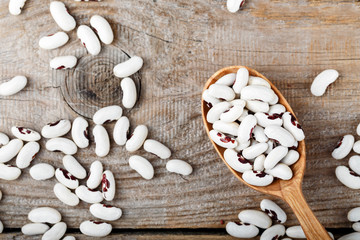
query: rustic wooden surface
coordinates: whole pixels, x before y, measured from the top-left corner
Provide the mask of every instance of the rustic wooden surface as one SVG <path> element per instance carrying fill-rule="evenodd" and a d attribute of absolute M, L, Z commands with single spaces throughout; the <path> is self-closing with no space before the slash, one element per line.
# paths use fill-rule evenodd
<path fill-rule="evenodd" d="M 359 121 L 360 93 L 359 83 L 360 35 L 358 24 L 360 17 L 360 2 L 347 0 L 320 1 L 248 0 L 243 10 L 234 14 L 227 12 L 224 0 L 121 0 L 105 0 L 100 3 L 88 3 L 66 0 L 65 2 L 78 24 L 88 24 L 92 14 L 104 15 L 109 21 L 115 32 L 115 43 L 104 48 L 122 50 L 131 55 L 136 54 L 143 57 L 145 61 L 141 74 L 141 96 L 136 108 L 126 114 L 130 117 L 132 125 L 143 124 L 149 126 L 150 136 L 167 144 L 173 151 L 173 158 L 188 160 L 195 169 L 192 175 L 183 178 L 165 171 L 166 161 L 147 154 L 143 150 L 138 153 L 148 157 L 155 166 L 155 178 L 150 181 L 143 180 L 128 167 L 127 160 L 130 156 L 123 147 L 114 146 L 108 156 L 101 159 L 105 166 L 115 172 L 118 186 L 115 204 L 123 209 L 124 216 L 112 225 L 118 229 L 177 228 L 224 228 L 220 221 L 236 220 L 239 210 L 247 208 L 259 208 L 259 203 L 265 196 L 241 184 L 228 170 L 219 158 L 208 140 L 201 120 L 200 95 L 204 83 L 217 69 L 232 65 L 246 65 L 260 71 L 277 86 L 292 106 L 303 126 L 306 134 L 307 158 L 307 169 L 303 185 L 304 194 L 316 216 L 327 228 L 347 228 L 352 225 L 346 221 L 346 213 L 351 208 L 360 205 L 360 192 L 346 188 L 335 179 L 334 170 L 337 165 L 347 164 L 347 160 L 333 160 L 330 154 L 339 137 L 348 133 L 354 134 Z M 121 95 L 117 90 L 118 83 L 108 75 L 101 75 L 102 70 L 90 68 L 100 77 L 83 78 L 89 82 L 73 84 L 83 90 L 79 93 L 69 86 L 72 82 L 61 74 L 50 70 L 48 62 L 51 58 L 59 55 L 72 54 L 84 58 L 88 57 L 76 37 L 75 31 L 70 32 L 70 43 L 56 50 L 46 51 L 38 48 L 38 39 L 43 36 L 60 30 L 49 15 L 49 0 L 28 0 L 21 15 L 12 17 L 8 12 L 8 0 L 0 0 L 0 82 L 5 81 L 16 74 L 28 75 L 29 83 L 25 90 L 14 96 L 0 98 L 0 130 L 10 135 L 10 126 L 23 125 L 39 130 L 45 123 L 62 118 L 74 119 L 78 113 L 88 117 L 100 106 L 120 103 Z M 0 217 L 6 228 L 18 228 L 27 222 L 27 214 L 32 208 L 40 206 L 51 206 L 59 209 L 70 228 L 78 228 L 80 222 L 91 217 L 88 211 L 88 204 L 82 203 L 76 208 L 65 206 L 55 198 L 52 190 L 55 180 L 37 182 L 31 179 L 27 168 L 18 181 L 9 182 L 0 181 L 0 188 L 5 195 L 0 204 Z M 323 97 L 313 97 L 308 89 L 313 79 L 321 70 L 335 67 L 340 73 L 340 79 L 331 86 Z M 47 162 L 60 167 L 62 155 L 42 150 L 33 163 Z M 96 159 L 93 145 L 88 149 L 79 151 L 76 156 L 86 168 Z M 289 215 L 288 226 L 298 223 L 287 205 L 278 201 Z M 111 59 L 119 58 L 122 54 L 116 53 Z M 104 72 L 112 70 L 105 63 Z M 46 140 L 40 140 L 43 147 Z M 107 128 L 112 129 L 111 123 Z"/>

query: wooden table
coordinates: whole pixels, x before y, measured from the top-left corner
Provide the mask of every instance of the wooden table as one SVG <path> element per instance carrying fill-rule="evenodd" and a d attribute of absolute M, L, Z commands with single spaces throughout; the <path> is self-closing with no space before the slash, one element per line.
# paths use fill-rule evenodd
<path fill-rule="evenodd" d="M 101 3 L 64 1 L 78 24 L 89 24 L 90 17 L 95 14 L 106 16 L 115 32 L 115 42 L 110 46 L 103 47 L 103 53 L 95 60 L 86 53 L 76 36 L 76 31 L 69 32 L 70 40 L 64 47 L 50 51 L 39 49 L 38 42 L 40 37 L 60 30 L 51 17 L 49 11 L 49 0 L 28 0 L 21 15 L 13 16 L 8 13 L 8 0 L 0 0 L 0 58 L 1 82 L 19 74 L 28 75 L 29 82 L 25 90 L 14 96 L 0 98 L 0 130 L 10 135 L 10 126 L 21 125 L 40 130 L 46 123 L 63 118 L 73 119 L 79 114 L 90 118 L 98 107 L 122 103 L 118 80 L 111 76 L 111 65 L 125 56 L 121 51 L 144 58 L 145 63 L 141 73 L 141 96 L 134 110 L 124 113 L 130 118 L 132 126 L 145 123 L 149 128 L 149 136 L 167 144 L 173 152 L 172 158 L 184 159 L 194 166 L 194 173 L 187 177 L 168 173 L 165 168 L 166 160 L 161 160 L 141 150 L 137 153 L 147 157 L 155 166 L 155 178 L 150 181 L 144 180 L 128 166 L 127 161 L 130 155 L 125 149 L 114 144 L 109 155 L 100 161 L 115 173 L 118 188 L 114 205 L 121 207 L 124 214 L 120 220 L 113 223 L 114 232 L 109 239 L 233 239 L 225 234 L 223 221 L 236 220 L 239 210 L 250 208 L 259 209 L 259 203 L 265 196 L 246 187 L 235 178 L 220 160 L 207 138 L 201 119 L 200 101 L 203 84 L 216 70 L 229 65 L 247 65 L 261 72 L 279 88 L 293 107 L 305 130 L 307 149 L 307 169 L 303 185 L 304 194 L 318 219 L 334 232 L 350 232 L 350 224 L 346 218 L 347 210 L 360 205 L 360 191 L 348 189 L 337 180 L 334 173 L 336 165 L 347 165 L 347 160 L 335 160 L 331 158 L 331 152 L 339 137 L 345 134 L 354 134 L 359 121 L 360 95 L 360 33 L 359 29 L 360 5 L 359 1 L 341 0 L 323 1 L 249 0 L 242 11 L 232 14 L 227 11 L 225 0 L 105 0 Z M 58 209 L 72 232 L 77 233 L 80 222 L 91 218 L 88 208 L 89 204 L 82 203 L 75 208 L 63 205 L 52 192 L 56 179 L 40 182 L 31 179 L 27 168 L 18 180 L 10 182 L 0 180 L 0 188 L 5 196 L 0 203 L 0 218 L 7 229 L 1 239 L 22 239 L 20 227 L 28 222 L 27 214 L 33 207 L 50 206 Z M 318 73 L 327 68 L 336 68 L 341 75 L 337 82 L 330 86 L 323 97 L 313 97 L 310 92 L 311 82 Z M 74 54 L 80 58 L 81 68 L 77 70 L 81 77 L 72 72 L 55 72 L 50 69 L 49 60 L 55 56 Z M 62 154 L 44 151 L 45 140 L 41 139 L 43 149 L 32 163 L 48 162 L 57 167 L 61 166 Z M 78 152 L 76 156 L 87 169 L 96 158 L 93 143 L 90 148 Z M 288 214 L 287 226 L 298 224 L 289 207 L 277 200 Z M 105 127 L 111 132 L 113 123 Z M 79 235 L 78 239 L 90 239 Z"/>

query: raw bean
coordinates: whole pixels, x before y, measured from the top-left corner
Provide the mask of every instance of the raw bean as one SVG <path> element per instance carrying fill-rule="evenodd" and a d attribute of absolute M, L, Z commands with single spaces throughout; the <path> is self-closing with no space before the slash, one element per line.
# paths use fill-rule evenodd
<path fill-rule="evenodd" d="M 113 132 L 113 136 L 115 143 L 121 146 L 125 145 L 127 140 L 127 135 L 129 131 L 130 125 L 129 119 L 125 116 L 122 116 L 116 123 Z"/>
<path fill-rule="evenodd" d="M 91 17 L 90 22 L 91 27 L 93 28 L 99 37 L 101 41 L 105 44 L 111 44 L 113 41 L 114 37 L 113 32 L 110 25 L 107 20 L 103 17 L 98 15 L 95 15 Z"/>
<path fill-rule="evenodd" d="M 122 210 L 119 208 L 112 206 L 99 203 L 95 203 L 90 206 L 90 213 L 95 217 L 103 220 L 110 221 L 115 221 L 119 219 L 122 215 Z"/>
<path fill-rule="evenodd" d="M 111 171 L 107 170 L 103 172 L 102 177 L 102 188 L 103 198 L 107 201 L 111 201 L 114 199 L 116 187 L 115 183 L 115 179 L 113 174 Z"/>
<path fill-rule="evenodd" d="M 60 240 L 64 235 L 67 229 L 67 227 L 66 223 L 62 222 L 58 222 L 60 223 L 57 223 L 53 226 L 46 232 L 44 234 L 42 237 L 42 240 Z"/>
<path fill-rule="evenodd" d="M 292 178 L 293 177 L 293 173 L 289 166 L 285 164 L 281 163 L 279 163 L 273 168 L 265 170 L 266 173 L 271 175 L 274 177 L 284 180 L 288 180 Z"/>
<path fill-rule="evenodd" d="M 270 115 L 266 113 L 258 112 L 253 115 L 255 116 L 257 120 L 257 124 L 261 126 L 262 127 L 266 128 L 267 126 L 274 125 L 281 126 L 283 123 L 281 116 L 277 114 Z"/>
<path fill-rule="evenodd" d="M 226 148 L 233 148 L 237 147 L 238 143 L 235 139 L 225 135 L 222 133 L 215 130 L 212 130 L 208 133 L 210 134 L 210 138 L 218 145 L 221 147 Z"/>
<path fill-rule="evenodd" d="M 258 100 L 269 103 L 269 102 L 273 101 L 276 95 L 272 89 L 270 89 L 267 87 L 259 85 L 252 85 L 248 86 L 245 86 L 241 91 L 241 99 L 246 100 Z"/>
<path fill-rule="evenodd" d="M 264 231 L 261 236 L 260 239 L 261 240 L 273 240 L 280 239 L 280 237 L 285 235 L 285 227 L 282 225 L 279 224 L 272 226 Z"/>
<path fill-rule="evenodd" d="M 50 67 L 53 69 L 57 70 L 66 69 L 70 69 L 75 67 L 77 63 L 77 58 L 74 56 L 69 55 L 67 56 L 60 56 L 53 58 L 50 62 Z"/>
<path fill-rule="evenodd" d="M 207 122 L 212 123 L 213 123 L 218 120 L 220 120 L 220 115 L 231 108 L 231 103 L 227 102 L 221 102 L 215 105 L 208 111 L 207 116 Z"/>
<path fill-rule="evenodd" d="M 214 97 L 209 94 L 209 90 L 207 89 L 203 92 L 202 96 L 202 100 L 206 102 L 208 107 L 211 108 L 218 103 L 222 102 L 218 99 Z"/>
<path fill-rule="evenodd" d="M 291 133 L 289 132 L 285 129 L 279 126 L 274 125 L 270 125 L 270 126 L 265 127 L 264 133 L 268 138 L 273 139 L 279 142 L 282 146 L 287 147 L 291 147 L 294 145 L 295 141 L 295 140 Z"/>
<path fill-rule="evenodd" d="M 134 169 L 137 172 L 145 179 L 149 180 L 153 178 L 154 174 L 154 170 L 153 167 L 150 162 L 146 159 L 140 156 L 134 155 L 129 158 L 129 162 L 130 168 Z"/>
<path fill-rule="evenodd" d="M 269 109 L 269 110 L 268 114 L 271 115 L 278 114 L 280 115 L 286 112 L 286 108 L 281 104 L 274 104 L 276 105 L 272 105 Z"/>
<path fill-rule="evenodd" d="M 188 163 L 182 160 L 179 160 L 175 159 L 173 160 L 169 160 L 166 165 L 166 169 L 170 172 L 172 172 L 186 176 L 191 174 L 193 170 L 192 166 Z"/>
<path fill-rule="evenodd" d="M 273 176 L 265 173 L 266 172 L 260 171 L 256 171 L 248 170 L 243 173 L 242 177 L 244 181 L 251 185 L 258 186 L 266 186 L 270 185 L 273 181 Z"/>
<path fill-rule="evenodd" d="M 227 74 L 218 79 L 215 83 L 215 84 L 219 84 L 223 85 L 232 86 L 234 83 L 236 78 L 236 74 L 234 73 L 231 73 Z"/>
<path fill-rule="evenodd" d="M 245 2 L 245 0 L 227 0 L 227 8 L 229 12 L 234 13 L 238 11 L 242 6 Z"/>
<path fill-rule="evenodd" d="M 47 141 L 46 144 L 46 149 L 50 151 L 60 151 L 67 155 L 72 155 L 76 153 L 77 151 L 77 147 L 75 143 L 69 139 L 61 137 L 56 137 L 58 138 L 53 138 Z"/>
<path fill-rule="evenodd" d="M 289 166 L 295 163 L 299 160 L 300 155 L 298 151 L 294 150 L 289 150 L 287 154 L 280 162 L 285 164 Z"/>
<path fill-rule="evenodd" d="M 122 115 L 122 109 L 121 107 L 116 105 L 111 105 L 113 106 L 109 106 L 99 109 L 93 116 L 93 120 L 95 124 L 99 125 L 120 119 L 120 118 Z"/>
<path fill-rule="evenodd" d="M 229 102 L 234 106 L 242 106 L 240 107 L 244 108 L 246 104 L 246 101 L 241 99 L 235 99 Z M 244 109 L 243 109 L 244 111 L 246 110 Z"/>
<path fill-rule="evenodd" d="M 250 146 L 251 142 L 250 140 L 246 142 L 242 143 L 240 143 L 238 138 L 236 138 L 237 143 L 238 143 L 237 147 L 233 148 L 235 149 L 235 151 L 239 152 L 245 149 Z"/>
<path fill-rule="evenodd" d="M 9 137 L 5 134 L 0 132 L 0 148 L 5 145 L 9 143 Z"/>
<path fill-rule="evenodd" d="M 99 54 L 101 50 L 101 46 L 100 42 L 98 38 L 94 32 L 91 28 L 85 25 L 80 25 L 77 30 L 77 35 L 80 40 L 82 44 L 87 50 L 91 55 L 97 55 Z"/>
<path fill-rule="evenodd" d="M 22 140 L 24 141 L 28 141 L 28 142 L 32 141 L 36 141 L 40 140 L 41 137 L 39 133 L 33 130 L 28 128 L 20 127 L 13 126 L 11 129 L 12 134 L 17 138 Z"/>
<path fill-rule="evenodd" d="M 228 222 L 226 226 L 226 230 L 228 234 L 234 237 L 239 238 L 253 238 L 257 236 L 259 232 L 259 229 L 255 226 L 251 224 L 247 224 L 234 222 Z"/>
<path fill-rule="evenodd" d="M 300 227 L 302 226 L 293 226 L 286 229 L 286 234 L 288 237 L 295 238 L 306 238 L 305 234 L 302 228 Z"/>
<path fill-rule="evenodd" d="M 138 125 L 134 130 L 132 134 L 127 141 L 125 146 L 127 151 L 132 152 L 133 152 L 139 149 L 143 144 L 147 137 L 148 133 L 148 128 L 144 125 Z"/>
<path fill-rule="evenodd" d="M 16 164 L 18 168 L 23 169 L 28 167 L 33 159 L 35 158 L 40 149 L 40 147 L 39 143 L 35 142 L 28 142 L 28 143 L 23 146 L 23 147 L 19 152 L 16 159 Z"/>
<path fill-rule="evenodd" d="M 360 222 L 357 222 L 353 224 L 352 227 L 354 231 L 359 232 L 360 232 Z"/>
<path fill-rule="evenodd" d="M 232 149 L 226 149 L 224 152 L 224 158 L 231 168 L 238 172 L 240 172 L 242 173 L 248 170 L 251 170 L 252 168 L 252 163 L 248 160 L 244 158 L 241 154 L 242 153 L 238 153 Z"/>
<path fill-rule="evenodd" d="M 266 102 L 259 101 L 255 100 L 247 100 L 246 103 L 246 108 L 250 111 L 255 113 L 260 112 L 264 112 L 264 113 L 269 111 L 269 104 Z"/>
<path fill-rule="evenodd" d="M 100 157 L 104 157 L 107 156 L 110 150 L 110 141 L 109 136 L 105 128 L 101 125 L 96 125 L 93 129 L 94 140 L 96 145 L 95 151 L 96 155 Z"/>
<path fill-rule="evenodd" d="M 137 72 L 142 68 L 143 64 L 143 59 L 140 57 L 138 56 L 134 56 L 132 57 L 126 61 L 118 64 L 114 67 L 113 71 L 115 76 L 121 78 L 130 77 L 128 76 L 132 75 Z"/>
<path fill-rule="evenodd" d="M 264 86 L 268 88 L 271 88 L 271 86 L 269 82 L 262 78 L 253 76 L 250 76 L 249 79 L 248 85 L 259 85 Z"/>
<path fill-rule="evenodd" d="M 266 143 L 255 143 L 255 144 L 243 150 L 242 155 L 247 159 L 253 159 L 257 157 L 266 151 L 268 147 L 268 144 Z"/>
<path fill-rule="evenodd" d="M 57 32 L 57 33 L 42 37 L 39 41 L 39 46 L 40 48 L 49 50 L 58 48 L 64 45 L 68 42 L 69 38 L 69 36 L 64 32 Z"/>
<path fill-rule="evenodd" d="M 353 146 L 353 151 L 359 154 L 360 152 L 360 140 L 359 140 L 355 142 Z"/>
<path fill-rule="evenodd" d="M 22 140 L 18 139 L 13 139 L 7 144 L 0 148 L 0 163 L 4 163 L 9 161 L 16 156 L 23 146 L 23 144 Z"/>
<path fill-rule="evenodd" d="M 87 187 L 91 189 L 94 189 L 99 186 L 102 180 L 103 167 L 101 162 L 99 161 L 95 161 L 91 164 L 90 168 L 89 175 L 87 182 Z"/>
<path fill-rule="evenodd" d="M 355 173 L 359 175 L 360 173 L 360 156 L 356 155 L 351 157 L 350 156 L 349 162 L 349 166 L 351 170 L 355 172 Z M 360 219 L 359 220 L 360 222 Z"/>
<path fill-rule="evenodd" d="M 271 200 L 267 199 L 263 199 L 260 204 L 260 206 L 261 210 L 265 212 L 271 219 L 277 223 L 285 223 L 287 219 L 287 215 L 286 214 L 276 203 Z"/>
<path fill-rule="evenodd" d="M 332 69 L 327 69 L 329 70 L 325 70 L 318 75 L 316 77 L 312 83 L 311 88 L 311 93 L 315 96 L 322 96 L 325 92 L 328 86 L 332 83 L 338 78 L 339 74 L 336 70 Z"/>
<path fill-rule="evenodd" d="M 268 147 L 268 148 L 266 152 L 265 153 L 265 154 L 269 154 L 273 149 L 279 145 L 279 144 L 274 141 L 275 140 L 269 139 L 268 143 L 267 141 Z"/>
<path fill-rule="evenodd" d="M 344 166 L 338 166 L 336 169 L 335 174 L 339 181 L 349 188 L 354 189 L 360 189 L 360 176 L 355 173 L 356 172 L 351 171 L 348 167 Z"/>
<path fill-rule="evenodd" d="M 8 81 L 1 84 L 0 85 L 0 96 L 8 96 L 13 95 L 17 93 L 23 89 L 26 86 L 27 82 L 27 78 L 24 76 L 15 76 L 15 77 Z"/>
<path fill-rule="evenodd" d="M 46 180 L 51 178 L 55 175 L 55 171 L 54 167 L 46 163 L 39 163 L 30 168 L 30 170 L 29 172 L 32 178 L 36 180 Z"/>
<path fill-rule="evenodd" d="M 360 207 L 357 207 L 352 209 L 348 212 L 347 217 L 350 222 L 359 222 L 360 220 Z"/>
<path fill-rule="evenodd" d="M 279 147 L 275 147 L 267 156 L 265 160 L 264 165 L 265 169 L 269 170 L 275 167 L 275 165 L 279 162 L 286 156 L 288 152 L 288 148 L 281 146 L 277 146 Z"/>
<path fill-rule="evenodd" d="M 131 78 L 127 77 L 121 80 L 121 87 L 123 94 L 122 103 L 125 108 L 130 109 L 135 105 L 137 98 L 137 93 L 136 86 L 134 82 Z"/>
<path fill-rule="evenodd" d="M 235 93 L 231 87 L 225 85 L 217 84 L 213 84 L 208 88 L 209 92 L 210 95 L 214 97 L 219 99 L 223 99 L 227 101 L 231 101 L 232 100 L 235 98 Z"/>
<path fill-rule="evenodd" d="M 293 240 L 290 238 L 282 238 L 282 240 Z"/>
<path fill-rule="evenodd" d="M 220 119 L 221 121 L 230 123 L 236 121 L 241 115 L 243 111 L 244 107 L 240 105 L 236 104 L 232 106 L 229 109 L 222 113 L 221 112 Z"/>
<path fill-rule="evenodd" d="M 249 73 L 247 69 L 245 68 L 239 68 L 236 75 L 236 79 L 233 86 L 233 89 L 235 93 L 240 94 L 243 88 L 247 85 L 249 78 Z"/>
<path fill-rule="evenodd" d="M 99 203 L 104 200 L 103 199 L 102 193 L 99 191 L 92 190 L 83 185 L 80 185 L 80 186 L 76 188 L 75 193 L 79 198 L 85 202 L 90 203 Z"/>
<path fill-rule="evenodd" d="M 2 233 L 4 229 L 4 227 L 2 221 L 0 219 L 0 233 Z"/>
<path fill-rule="evenodd" d="M 57 1 L 52 1 L 50 4 L 50 12 L 53 18 L 57 24 L 61 29 L 65 31 L 69 31 L 73 30 L 76 26 L 76 24 L 75 20 L 69 13 L 64 3 Z"/>
<path fill-rule="evenodd" d="M 76 238 L 72 236 L 67 236 L 62 239 L 63 240 L 76 240 Z"/>
<path fill-rule="evenodd" d="M 71 122 L 68 120 L 66 119 L 62 119 L 64 120 L 59 120 L 55 122 L 49 123 L 47 124 L 42 128 L 41 135 L 46 138 L 53 138 L 60 137 L 66 134 L 70 131 L 71 127 Z"/>
<path fill-rule="evenodd" d="M 144 150 L 148 152 L 152 153 L 156 155 L 162 159 L 166 159 L 170 157 L 171 156 L 171 152 L 170 149 L 163 144 L 158 141 L 151 139 L 147 139 L 144 143 Z"/>
<path fill-rule="evenodd" d="M 285 129 L 289 131 L 294 137 L 296 141 L 302 141 L 305 137 L 304 133 L 300 125 L 294 116 L 289 112 L 285 112 L 282 117 L 283 121 L 283 125 Z"/>
<path fill-rule="evenodd" d="M 238 141 L 241 143 L 247 142 L 251 138 L 252 134 L 253 131 L 256 126 L 257 122 L 256 117 L 255 119 L 254 115 L 248 115 L 248 116 L 244 118 L 240 125 L 238 129 Z"/>
<path fill-rule="evenodd" d="M 71 206 L 77 206 L 79 203 L 79 198 L 67 188 L 67 187 L 60 183 L 56 183 L 54 186 L 53 190 L 57 198 L 65 204 Z"/>
<path fill-rule="evenodd" d="M 263 127 L 257 125 L 254 129 L 252 133 L 253 133 L 253 138 L 257 141 L 261 143 L 265 143 L 268 142 L 269 139 L 268 138 L 265 134 L 264 132 L 264 128 L 261 128 Z"/>
<path fill-rule="evenodd" d="M 64 168 L 74 176 L 79 179 L 83 179 L 87 176 L 86 171 L 83 167 L 73 156 L 69 155 L 65 155 L 63 158 L 62 163 L 63 161 Z"/>
<path fill-rule="evenodd" d="M 242 223 L 248 223 L 256 226 L 260 228 L 265 229 L 269 228 L 272 224 L 272 222 L 269 216 L 263 212 L 256 210 L 244 210 L 239 213 L 238 217 Z"/>
<path fill-rule="evenodd" d="M 47 231 L 49 230 L 49 226 L 43 223 L 30 223 L 25 225 L 21 228 L 21 232 L 25 235 L 38 235 L 43 234 Z"/>
<path fill-rule="evenodd" d="M 1 163 L 0 164 L 0 179 L 6 180 L 9 181 L 16 180 L 21 174 L 21 170 L 18 168 L 14 166 Z"/>
<path fill-rule="evenodd" d="M 339 140 L 335 148 L 332 153 L 332 157 L 336 159 L 342 159 L 346 157 L 349 154 L 353 147 L 354 143 L 354 137 L 351 135 L 345 135 Z"/>
<path fill-rule="evenodd" d="M 266 158 L 264 154 L 263 154 L 259 155 L 259 156 L 255 158 L 253 165 L 253 170 L 256 171 L 264 171 L 264 164 L 265 158 Z"/>
<path fill-rule="evenodd" d="M 269 105 L 274 105 L 278 103 L 279 99 L 277 95 L 275 93 L 272 99 L 272 100 L 269 101 Z"/>
<path fill-rule="evenodd" d="M 76 178 L 66 170 L 62 168 L 57 168 L 55 172 L 55 176 L 57 180 L 68 188 L 72 189 L 76 189 L 79 185 L 79 182 L 77 178 Z"/>
<path fill-rule="evenodd" d="M 0 189 L 0 201 L 2 198 L 2 193 Z"/>
<path fill-rule="evenodd" d="M 88 236 L 99 237 L 104 237 L 110 234 L 112 230 L 112 226 L 110 224 L 103 222 L 91 220 L 87 221 L 85 221 L 80 224 L 80 229 L 81 233 Z"/>
<path fill-rule="evenodd" d="M 36 223 L 46 223 L 55 224 L 61 221 L 61 215 L 56 209 L 48 207 L 41 207 L 33 209 L 28 213 L 28 218 L 31 222 Z"/>
<path fill-rule="evenodd" d="M 71 133 L 72 137 L 72 138 L 76 145 L 80 148 L 84 148 L 88 147 L 89 143 L 88 130 L 88 122 L 82 117 L 78 117 L 73 121 Z"/>
<path fill-rule="evenodd" d="M 340 240 L 356 240 L 360 239 L 360 233 L 358 232 L 354 232 L 343 236 L 337 239 Z"/>
<path fill-rule="evenodd" d="M 360 124 L 358 124 L 356 131 L 358 136 L 360 136 Z"/>
<path fill-rule="evenodd" d="M 237 132 L 239 127 L 239 124 L 235 122 L 231 122 L 231 123 L 218 120 L 219 121 L 215 121 L 212 126 L 214 130 L 221 132 L 225 134 L 229 134 L 235 136 L 237 136 Z"/>
<path fill-rule="evenodd" d="M 244 118 L 248 116 L 249 114 L 247 109 L 244 109 L 242 114 L 241 115 L 238 119 L 238 121 L 242 122 Z"/>
<path fill-rule="evenodd" d="M 21 12 L 23 7 L 24 7 L 26 0 L 10 0 L 9 3 L 9 10 L 10 14 L 15 15 L 19 15 Z"/>

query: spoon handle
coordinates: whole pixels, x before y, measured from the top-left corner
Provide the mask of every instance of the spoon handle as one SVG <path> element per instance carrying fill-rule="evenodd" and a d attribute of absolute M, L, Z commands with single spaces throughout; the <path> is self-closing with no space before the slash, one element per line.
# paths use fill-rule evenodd
<path fill-rule="evenodd" d="M 287 202 L 294 212 L 297 217 L 306 236 L 308 240 L 331 240 L 331 238 L 326 230 L 318 220 L 308 205 L 304 197 L 300 186 L 299 188 L 294 188 L 287 192 L 283 195 L 283 199 Z"/>

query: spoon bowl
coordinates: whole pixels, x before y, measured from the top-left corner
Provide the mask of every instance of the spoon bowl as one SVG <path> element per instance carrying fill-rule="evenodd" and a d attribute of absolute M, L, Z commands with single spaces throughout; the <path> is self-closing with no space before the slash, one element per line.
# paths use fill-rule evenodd
<path fill-rule="evenodd" d="M 273 183 L 264 187 L 250 185 L 242 179 L 242 174 L 232 169 L 224 159 L 224 152 L 226 149 L 216 145 L 209 135 L 210 130 L 212 130 L 212 124 L 207 122 L 206 118 L 209 108 L 203 98 L 201 103 L 202 111 L 202 117 L 208 136 L 218 154 L 230 170 L 241 182 L 254 189 L 263 193 L 272 195 L 280 198 L 287 202 L 294 212 L 298 219 L 306 235 L 308 240 L 317 240 L 321 239 L 324 240 L 331 239 L 324 227 L 320 223 L 307 204 L 302 192 L 301 186 L 306 166 L 306 157 L 305 142 L 303 139 L 299 144 L 297 150 L 299 152 L 300 156 L 299 160 L 291 166 L 293 173 L 293 177 L 289 180 L 285 180 L 275 179 Z M 271 86 L 272 90 L 276 93 L 279 98 L 279 103 L 285 106 L 286 110 L 291 113 L 296 117 L 291 107 L 279 90 L 264 76 L 255 70 L 244 66 L 231 66 L 221 69 L 213 74 L 206 83 L 203 90 L 204 91 L 209 88 L 209 86 L 215 83 L 218 79 L 227 74 L 237 72 L 239 68 L 245 67 L 249 71 L 249 75 L 259 77 L 265 79 Z"/>

